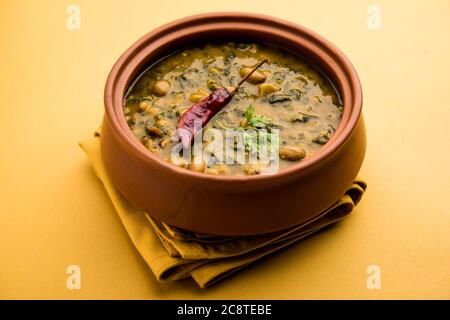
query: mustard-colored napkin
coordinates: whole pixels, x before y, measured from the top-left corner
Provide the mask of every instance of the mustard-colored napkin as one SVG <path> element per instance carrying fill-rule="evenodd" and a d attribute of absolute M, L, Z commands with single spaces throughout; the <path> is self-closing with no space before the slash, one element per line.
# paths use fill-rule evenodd
<path fill-rule="evenodd" d="M 235 237 L 220 237 L 200 234 L 179 229 L 156 220 L 146 213 L 132 206 L 116 189 L 112 184 L 106 172 L 100 153 L 100 140 L 97 133 L 95 137 L 79 143 L 89 158 L 96 175 L 102 182 L 122 222 L 134 245 L 151 269 L 158 280 L 166 281 L 176 280 L 191 277 L 203 288 L 212 284 L 245 266 L 273 252 L 281 249 L 309 235 L 330 224 L 337 222 L 349 214 L 360 200 L 366 188 L 366 183 L 358 178 L 339 201 L 324 212 L 306 223 L 281 231 L 257 236 Z"/>

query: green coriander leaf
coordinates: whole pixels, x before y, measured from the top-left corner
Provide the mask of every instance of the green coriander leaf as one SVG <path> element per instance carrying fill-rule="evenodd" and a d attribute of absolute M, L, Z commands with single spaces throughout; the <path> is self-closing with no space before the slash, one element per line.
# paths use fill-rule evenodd
<path fill-rule="evenodd" d="M 252 120 L 254 111 L 254 107 L 251 105 L 249 105 L 245 112 L 245 116 L 248 122 L 250 122 Z"/>
<path fill-rule="evenodd" d="M 272 118 L 269 117 L 265 115 L 255 115 L 254 112 L 254 108 L 251 104 L 249 106 L 245 112 L 245 116 L 247 121 L 248 126 L 258 129 L 261 129 L 267 127 L 272 122 Z"/>
<path fill-rule="evenodd" d="M 272 118 L 269 117 L 264 115 L 257 115 L 251 119 L 252 120 L 248 121 L 250 126 L 260 129 L 267 127 L 267 125 L 271 123 L 272 122 Z"/>

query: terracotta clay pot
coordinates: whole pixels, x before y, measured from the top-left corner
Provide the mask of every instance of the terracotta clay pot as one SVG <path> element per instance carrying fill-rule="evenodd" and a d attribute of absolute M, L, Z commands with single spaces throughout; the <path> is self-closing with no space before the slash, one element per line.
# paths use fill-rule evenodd
<path fill-rule="evenodd" d="M 338 200 L 352 183 L 360 168 L 365 154 L 365 128 L 361 112 L 362 106 L 362 92 L 357 74 L 350 62 L 339 49 L 320 36 L 301 26 L 269 16 L 249 13 L 227 13 L 209 13 L 187 17 L 162 26 L 145 35 L 127 50 L 115 64 L 107 80 L 104 99 L 106 111 L 102 127 L 101 150 L 106 168 L 114 185 L 133 205 L 144 210 L 154 217 L 171 225 L 197 232 L 221 235 L 254 235 L 280 230 L 309 220 Z M 150 152 L 134 137 L 125 120 L 122 107 L 124 96 L 129 85 L 142 70 L 166 55 L 185 47 L 212 41 L 250 41 L 273 44 L 303 56 L 330 78 L 340 91 L 344 102 L 344 111 L 341 123 L 328 143 L 314 156 L 282 170 L 273 175 L 253 176 L 216 176 L 198 173 L 169 164 Z"/>

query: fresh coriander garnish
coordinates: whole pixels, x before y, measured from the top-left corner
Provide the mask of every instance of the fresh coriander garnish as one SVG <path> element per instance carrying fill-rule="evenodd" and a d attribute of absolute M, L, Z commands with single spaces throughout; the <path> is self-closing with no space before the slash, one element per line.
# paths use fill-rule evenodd
<path fill-rule="evenodd" d="M 261 131 L 260 129 L 265 129 L 269 128 L 272 124 L 273 119 L 265 115 L 259 115 L 255 114 L 254 106 L 249 105 L 244 114 L 246 119 L 246 125 L 244 129 L 244 142 L 246 150 L 250 152 L 258 152 L 260 148 L 259 141 L 264 140 L 268 142 L 273 142 L 274 134 L 265 130 Z M 248 132 L 256 128 L 256 132 L 252 134 Z"/>
<path fill-rule="evenodd" d="M 245 112 L 245 116 L 247 121 L 247 126 L 249 126 L 258 129 L 267 128 L 272 122 L 272 118 L 269 117 L 265 115 L 255 115 L 254 112 L 254 107 L 251 105 L 249 105 Z"/>
<path fill-rule="evenodd" d="M 234 128 L 225 126 L 218 118 L 214 119 L 213 123 L 213 127 L 217 129 L 238 131 L 242 132 L 242 136 L 244 145 L 246 151 L 253 153 L 258 153 L 261 148 L 260 141 L 265 141 L 270 144 L 275 143 L 275 134 L 271 132 L 272 122 L 272 118 L 264 115 L 256 115 L 254 111 L 254 107 L 250 104 L 244 113 L 246 125 Z M 269 130 L 262 130 L 267 129 Z"/>

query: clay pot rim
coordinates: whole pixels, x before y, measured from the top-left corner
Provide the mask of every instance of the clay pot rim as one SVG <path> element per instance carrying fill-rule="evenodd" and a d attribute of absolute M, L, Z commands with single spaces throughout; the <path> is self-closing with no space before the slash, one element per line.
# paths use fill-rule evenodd
<path fill-rule="evenodd" d="M 342 51 L 318 34 L 306 28 L 288 21 L 262 14 L 238 12 L 214 12 L 188 16 L 163 25 L 157 28 L 143 36 L 124 52 L 114 65 L 107 79 L 104 92 L 105 115 L 113 132 L 117 137 L 119 142 L 124 144 L 130 154 L 140 160 L 143 165 L 148 165 L 157 170 L 163 171 L 181 178 L 193 179 L 200 183 L 238 184 L 269 183 L 290 180 L 310 173 L 327 163 L 352 134 L 360 116 L 362 107 L 362 91 L 359 78 L 352 64 Z M 152 50 L 151 45 L 168 36 L 185 32 L 190 27 L 205 26 L 212 23 L 237 23 L 253 25 L 261 25 L 274 29 L 282 30 L 302 38 L 307 42 L 302 44 L 314 51 L 315 59 L 319 59 L 329 67 L 328 75 L 335 79 L 332 83 L 339 87 L 344 104 L 344 111 L 341 121 L 332 138 L 316 154 L 298 163 L 283 169 L 274 174 L 268 175 L 236 176 L 212 175 L 196 172 L 170 164 L 146 149 L 134 136 L 128 126 L 123 113 L 123 98 L 133 75 L 136 70 L 143 67 L 142 62 Z"/>

